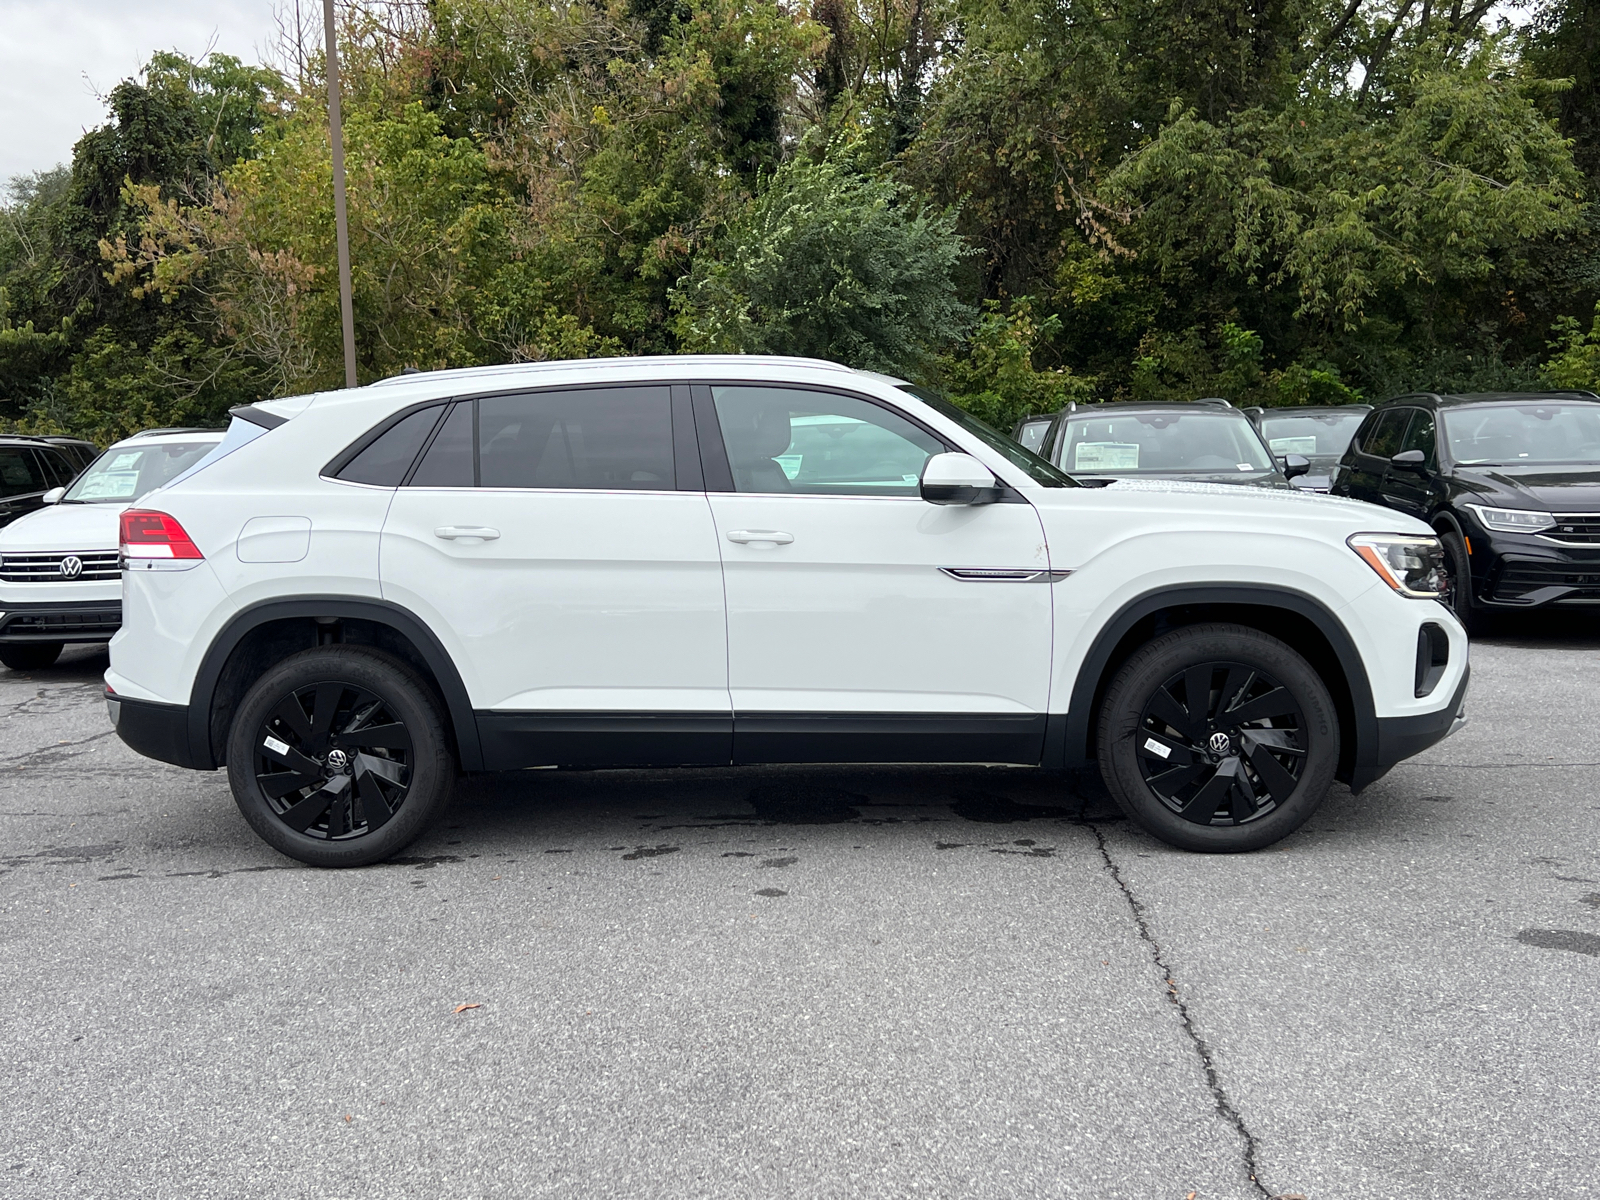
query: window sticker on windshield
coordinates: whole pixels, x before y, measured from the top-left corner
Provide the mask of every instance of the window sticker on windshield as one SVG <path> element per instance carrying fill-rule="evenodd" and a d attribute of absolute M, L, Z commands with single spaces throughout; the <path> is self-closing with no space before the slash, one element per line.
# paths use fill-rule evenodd
<path fill-rule="evenodd" d="M 113 461 L 104 469 L 108 471 L 123 471 L 136 468 L 143 451 L 135 451 L 117 455 Z"/>
<path fill-rule="evenodd" d="M 795 480 L 800 470 L 804 455 L 794 454 L 776 455 L 775 460 L 790 481 Z"/>
<path fill-rule="evenodd" d="M 1250 463 L 1239 463 L 1235 465 L 1239 471 L 1249 471 L 1254 469 Z"/>
<path fill-rule="evenodd" d="M 136 492 L 139 478 L 138 471 L 122 472 L 114 472 L 107 471 L 97 473 L 85 479 L 76 497 L 83 500 L 132 498 Z"/>
<path fill-rule="evenodd" d="M 1135 443 L 1091 442 L 1081 442 L 1074 448 L 1074 469 L 1081 470 L 1109 469 L 1114 470 L 1137 469 L 1139 464 L 1139 445 Z"/>
<path fill-rule="evenodd" d="M 1313 455 L 1317 453 L 1317 440 L 1316 435 L 1273 438 L 1269 439 L 1269 445 L 1274 454 L 1290 454 Z"/>

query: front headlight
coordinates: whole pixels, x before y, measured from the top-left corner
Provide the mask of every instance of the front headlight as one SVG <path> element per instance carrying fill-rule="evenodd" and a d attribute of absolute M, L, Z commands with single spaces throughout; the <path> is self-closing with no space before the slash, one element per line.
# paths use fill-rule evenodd
<path fill-rule="evenodd" d="M 1547 512 L 1489 507 L 1475 504 L 1463 505 L 1472 511 L 1481 524 L 1492 531 L 1532 534 L 1553 528 L 1556 523 L 1552 513 Z"/>
<path fill-rule="evenodd" d="M 1444 549 L 1436 537 L 1390 534 L 1359 534 L 1348 538 L 1348 544 L 1395 591 L 1407 597 L 1437 599 L 1448 593 L 1449 583 Z"/>

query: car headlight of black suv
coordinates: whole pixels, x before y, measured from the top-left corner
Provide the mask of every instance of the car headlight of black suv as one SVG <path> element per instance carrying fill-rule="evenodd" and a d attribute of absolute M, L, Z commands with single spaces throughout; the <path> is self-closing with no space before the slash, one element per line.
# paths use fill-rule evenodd
<path fill-rule="evenodd" d="M 1553 513 L 1542 511 L 1501 508 L 1468 503 L 1464 505 L 1486 529 L 1496 532 L 1535 534 L 1554 528 L 1557 523 Z"/>

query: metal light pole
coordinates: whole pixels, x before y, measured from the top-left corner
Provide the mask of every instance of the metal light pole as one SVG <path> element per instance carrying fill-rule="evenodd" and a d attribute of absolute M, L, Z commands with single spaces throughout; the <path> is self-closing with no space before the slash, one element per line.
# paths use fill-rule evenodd
<path fill-rule="evenodd" d="M 347 211 L 338 60 L 335 27 L 334 0 L 324 0 L 327 87 L 328 91 L 337 250 L 340 285 L 340 299 L 346 383 L 347 387 L 357 387 L 357 380 Z"/>

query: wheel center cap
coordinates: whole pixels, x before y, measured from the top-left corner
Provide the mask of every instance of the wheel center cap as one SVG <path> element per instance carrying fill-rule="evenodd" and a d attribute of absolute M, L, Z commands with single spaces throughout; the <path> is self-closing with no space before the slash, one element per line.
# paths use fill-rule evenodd
<path fill-rule="evenodd" d="M 332 749 L 327 756 L 326 765 L 331 771 L 342 772 L 346 770 L 349 764 L 349 758 L 346 752 L 340 749 Z"/>
<path fill-rule="evenodd" d="M 1212 753 L 1220 756 L 1229 753 L 1232 747 L 1232 741 L 1228 734 L 1219 730 L 1211 734 L 1206 745 Z"/>

